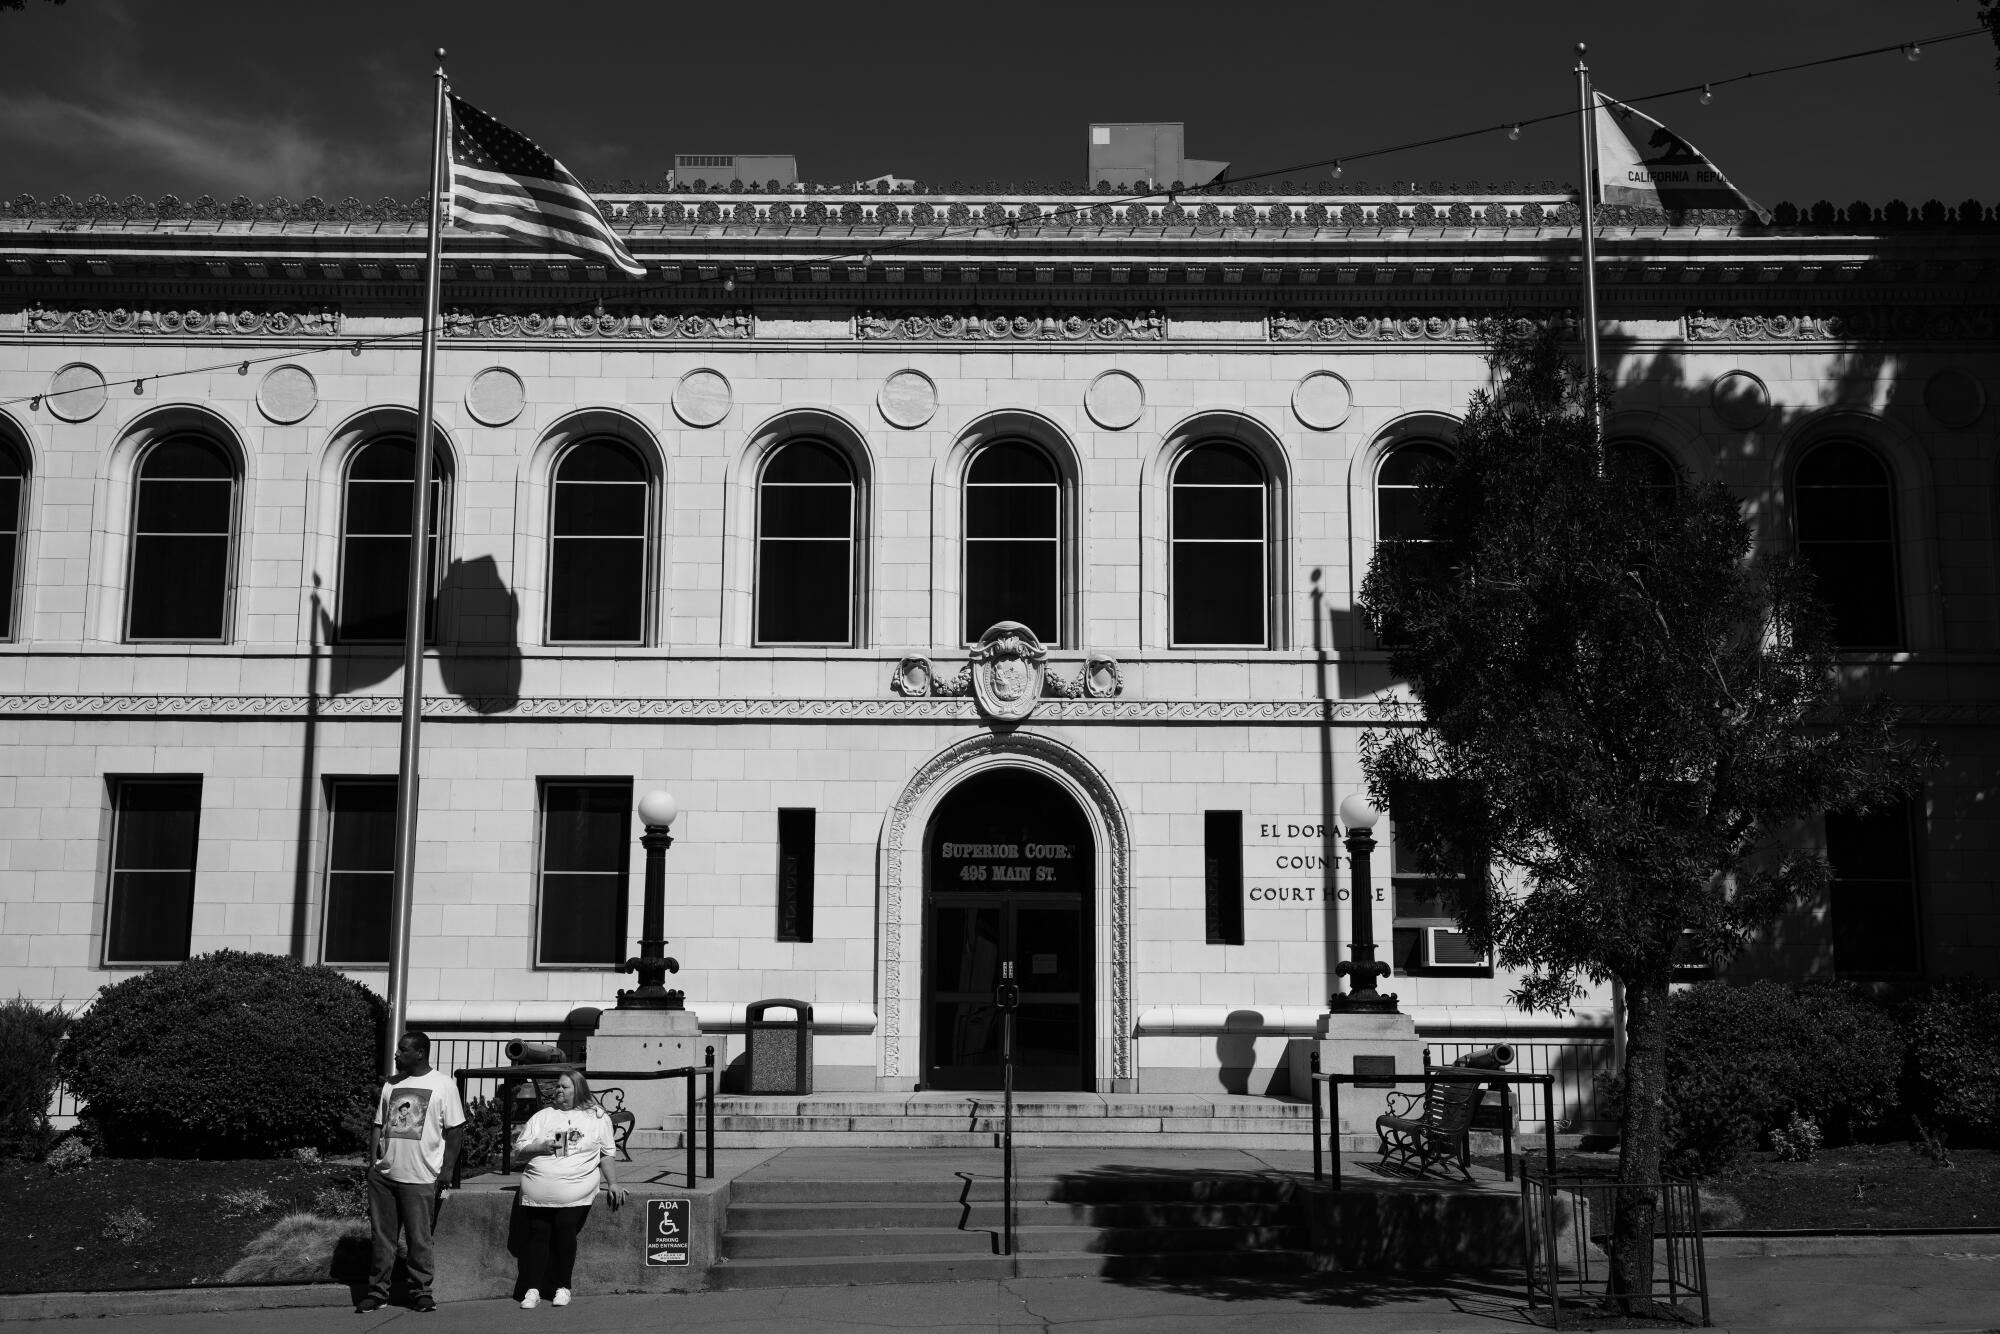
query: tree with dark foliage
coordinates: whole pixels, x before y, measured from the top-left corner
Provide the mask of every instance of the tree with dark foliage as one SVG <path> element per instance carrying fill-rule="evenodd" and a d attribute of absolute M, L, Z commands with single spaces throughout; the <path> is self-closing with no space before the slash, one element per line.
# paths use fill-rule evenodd
<path fill-rule="evenodd" d="M 1422 725 L 1368 735 L 1363 756 L 1373 800 L 1391 812 L 1400 846 L 1455 889 L 1460 924 L 1523 978 L 1512 999 L 1523 1008 L 1562 1011 L 1581 994 L 1583 980 L 1624 984 L 1628 1024 L 1618 1179 L 1628 1184 L 1660 1180 L 1664 1010 L 1675 965 L 1689 950 L 1719 960 L 1787 908 L 1827 889 L 1825 859 L 1795 845 L 1800 823 L 1825 811 L 1861 811 L 1915 790 L 1926 755 L 1899 735 L 1888 700 L 1846 703 L 1808 571 L 1788 556 L 1751 556 L 1751 529 L 1737 500 L 1720 484 L 1662 485 L 1602 446 L 1603 395 L 1565 355 L 1560 329 L 1489 323 L 1493 388 L 1475 393 L 1449 462 L 1420 479 L 1417 496 L 1437 541 L 1382 544 L 1362 589 L 1363 611 L 1390 631 L 1392 669 L 1423 705 Z M 1611 1276 L 1628 1312 L 1650 1310 L 1657 1195 L 1627 1187 L 1615 1224 Z"/>

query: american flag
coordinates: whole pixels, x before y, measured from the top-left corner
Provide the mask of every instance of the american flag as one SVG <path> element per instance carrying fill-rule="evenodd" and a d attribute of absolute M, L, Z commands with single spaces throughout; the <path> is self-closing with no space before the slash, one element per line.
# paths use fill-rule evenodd
<path fill-rule="evenodd" d="M 643 277 L 645 268 L 633 259 L 580 183 L 557 160 L 526 137 L 456 95 L 450 95 L 450 223 L 463 230 L 540 241 L 586 258 L 607 261 L 631 277 Z"/>

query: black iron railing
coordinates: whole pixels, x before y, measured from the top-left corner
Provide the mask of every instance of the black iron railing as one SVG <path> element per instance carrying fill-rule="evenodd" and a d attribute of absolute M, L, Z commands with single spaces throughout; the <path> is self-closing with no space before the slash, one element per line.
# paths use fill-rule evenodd
<path fill-rule="evenodd" d="M 705 1146 L 705 1177 L 713 1179 L 715 1172 L 715 1123 L 716 1081 L 715 1048 L 710 1046 L 705 1049 L 706 1064 L 655 1070 L 633 1071 L 588 1069 L 577 1063 L 551 1063 L 459 1068 L 453 1072 L 463 1104 L 468 1079 L 490 1079 L 496 1081 L 501 1112 L 501 1173 L 513 1173 L 514 1104 L 513 1088 L 519 1083 L 580 1073 L 592 1081 L 629 1081 L 677 1078 L 685 1080 L 686 1127 L 684 1136 L 685 1172 L 688 1188 L 693 1189 L 696 1178 L 697 1106 L 703 1106 L 701 1139 Z M 705 1076 L 705 1098 L 697 1099 L 696 1077 Z M 462 1175 L 462 1154 L 460 1163 L 453 1165 L 453 1184 L 456 1188 Z"/>
<path fill-rule="evenodd" d="M 1318 1069 L 1318 1053 L 1312 1055 L 1311 1119 L 1313 1146 L 1313 1176 L 1316 1181 L 1324 1178 L 1323 1151 L 1327 1148 L 1321 1085 L 1332 1086 L 1332 1176 L 1335 1190 L 1343 1187 L 1341 1158 L 1338 1141 L 1340 1118 L 1340 1086 L 1344 1084 L 1378 1087 L 1439 1081 L 1499 1085 L 1506 1100 L 1508 1085 L 1541 1086 L 1545 1099 L 1552 1096 L 1555 1076 L 1550 1074 L 1458 1067 L 1432 1067 L 1408 1074 L 1324 1072 Z M 1513 1180 L 1513 1139 L 1511 1103 L 1504 1100 L 1501 1126 L 1506 1179 Z M 1547 1173 L 1555 1174 L 1555 1124 L 1553 1119 L 1544 1119 L 1543 1134 Z"/>
<path fill-rule="evenodd" d="M 1529 1166 L 1521 1176 L 1528 1295 L 1531 1309 L 1546 1300 L 1555 1326 L 1560 1327 L 1565 1308 L 1587 1307 L 1601 1312 L 1628 1298 L 1642 1298 L 1681 1309 L 1684 1303 L 1698 1302 L 1702 1326 L 1711 1324 L 1698 1186 L 1691 1181 L 1624 1183 L 1612 1178 L 1542 1173 Z M 1637 1282 L 1622 1280 L 1610 1257 L 1615 1235 L 1622 1228 L 1630 1232 L 1647 1276 Z"/>

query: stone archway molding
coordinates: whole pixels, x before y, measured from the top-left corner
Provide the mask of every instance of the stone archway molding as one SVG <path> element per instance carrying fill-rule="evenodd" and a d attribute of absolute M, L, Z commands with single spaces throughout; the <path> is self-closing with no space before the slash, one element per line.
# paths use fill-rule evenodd
<path fill-rule="evenodd" d="M 1100 962 L 1097 1070 L 1101 1079 L 1107 1070 L 1114 1090 L 1132 1090 L 1136 1072 L 1133 1032 L 1131 930 L 1131 842 L 1129 821 L 1112 785 L 1092 762 L 1074 748 L 1047 736 L 1021 730 L 969 736 L 942 749 L 916 770 L 890 809 L 883 839 L 881 863 L 882 1068 L 885 1079 L 902 1082 L 917 1077 L 923 909 L 923 841 L 931 814 L 944 794 L 964 778 L 994 767 L 1021 767 L 1054 780 L 1075 799 L 1092 829 L 1097 858 L 1093 929 Z"/>

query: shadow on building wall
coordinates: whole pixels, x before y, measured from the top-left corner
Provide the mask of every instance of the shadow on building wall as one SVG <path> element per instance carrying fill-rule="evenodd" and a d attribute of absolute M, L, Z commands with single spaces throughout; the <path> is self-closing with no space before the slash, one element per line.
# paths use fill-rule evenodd
<path fill-rule="evenodd" d="M 1630 355 L 1607 343 L 1602 352 L 1605 377 L 1613 387 L 1613 438 L 1640 436 L 1667 450 L 1683 469 L 1694 463 L 1735 492 L 1751 528 L 1754 557 L 1793 549 L 1784 473 L 1796 460 L 1795 454 L 1779 460 L 1779 451 L 1808 418 L 1842 406 L 1877 415 L 1902 433 L 1917 431 L 1919 386 L 1901 381 L 1901 356 L 1883 348 L 1862 346 L 1834 354 L 1818 374 L 1819 392 L 1809 404 L 1760 403 L 1756 383 L 1738 378 L 1718 393 L 1713 375 L 1689 369 L 1689 355 L 1677 348 Z M 1318 571 L 1313 571 L 1314 641 L 1327 717 L 1322 722 L 1322 810 L 1325 817 L 1327 865 L 1335 866 L 1334 817 L 1341 795 L 1332 789 L 1332 701 L 1368 699 L 1398 684 L 1361 609 L 1324 600 Z M 1720 973 L 1732 977 L 1802 977 L 1833 972 L 1835 963 L 1825 901 L 1801 903 L 1749 939 Z M 1894 692 L 1907 667 L 1885 654 L 1883 660 L 1842 669 L 1854 695 Z M 1990 784 L 1967 756 L 1951 756 L 1923 798 L 1926 829 L 1938 809 L 1937 782 L 1957 784 L 1965 791 Z M 1328 976 L 1332 975 L 1342 934 L 1334 904 L 1328 903 Z M 1822 838 L 1816 827 L 1794 829 L 1783 842 L 1791 849 L 1811 848 Z M 1713 458 L 1690 460 L 1679 450 L 1679 433 L 1717 451 Z M 1933 927 L 1923 926 L 1925 964 L 1931 967 L 1942 945 Z M 1680 430 L 1649 437 L 1642 421 L 1651 412 Z M 1919 505 L 1933 528 L 1939 520 L 1930 496 Z M 1954 590 L 1927 586 L 1920 595 L 1942 600 Z M 1793 350 L 1811 355 L 1827 350 L 1817 344 L 1801 344 Z M 1328 647 L 1332 649 L 1333 694 L 1327 692 Z M 1718 348 L 1708 360 L 1725 361 L 1730 354 Z M 1928 868 L 1920 861 L 1916 871 L 1922 884 Z M 1914 585 L 1906 578 L 1901 591 L 1908 598 Z M 1372 485 L 1363 503 L 1374 504 Z M 1753 427 L 1728 425 L 1755 419 Z"/>

